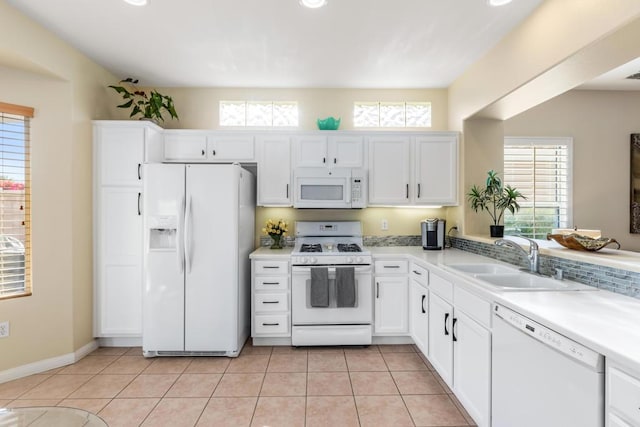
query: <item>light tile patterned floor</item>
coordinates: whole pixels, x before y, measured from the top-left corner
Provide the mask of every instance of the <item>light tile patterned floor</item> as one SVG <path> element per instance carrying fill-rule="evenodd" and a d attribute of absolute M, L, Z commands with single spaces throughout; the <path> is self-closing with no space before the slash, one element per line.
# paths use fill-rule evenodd
<path fill-rule="evenodd" d="M 174 357 L 147 359 L 141 357 L 141 348 L 101 348 L 73 365 L 6 383 L 0 385 L 0 407 L 43 406 L 67 406 L 83 409 L 99 415 L 112 427 L 129 426 L 307 426 L 376 426 L 471 426 L 476 425 L 427 361 L 412 345 L 371 346 L 366 348 L 332 347 L 326 348 L 256 347 L 247 344 L 238 358 Z"/>

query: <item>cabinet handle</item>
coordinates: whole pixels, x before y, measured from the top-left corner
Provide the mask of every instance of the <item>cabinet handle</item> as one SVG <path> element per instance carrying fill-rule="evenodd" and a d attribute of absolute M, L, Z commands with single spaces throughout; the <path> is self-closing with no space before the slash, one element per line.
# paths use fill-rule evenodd
<path fill-rule="evenodd" d="M 214 157 L 216 154 L 216 150 L 213 150 L 212 153 Z"/>
<path fill-rule="evenodd" d="M 421 185 L 422 184 L 418 183 L 417 192 L 417 198 L 420 198 L 421 190 Z"/>
<path fill-rule="evenodd" d="M 289 198 L 289 184 L 286 184 L 286 198 Z"/>
<path fill-rule="evenodd" d="M 138 193 L 137 206 L 138 216 L 142 215 L 141 214 L 141 209 L 140 202 L 141 198 L 141 194 L 140 192 Z"/>
<path fill-rule="evenodd" d="M 279 324 L 278 322 L 274 323 L 264 323 L 263 321 L 262 325 L 265 326 L 278 326 Z"/>
<path fill-rule="evenodd" d="M 401 267 L 398 265 L 385 265 L 384 268 L 395 269 L 397 269 Z"/>
<path fill-rule="evenodd" d="M 379 282 L 376 282 L 376 299 L 380 298 L 379 297 Z"/>
<path fill-rule="evenodd" d="M 413 273 L 420 276 L 422 275 L 422 273 L 416 270 L 413 270 Z"/>
<path fill-rule="evenodd" d="M 447 321 L 450 314 L 449 313 L 445 313 L 444 318 L 444 336 L 449 335 L 449 332 L 447 328 Z"/>
<path fill-rule="evenodd" d="M 456 343 L 457 339 L 455 332 L 455 327 L 457 320 L 457 318 L 453 318 L 452 323 L 452 337 L 454 343 L 455 341 Z"/>
<path fill-rule="evenodd" d="M 278 301 L 263 301 L 263 304 L 277 304 L 280 302 Z"/>
<path fill-rule="evenodd" d="M 327 163 L 326 162 L 326 158 L 324 156 L 322 162 L 323 160 L 323 164 Z"/>
<path fill-rule="evenodd" d="M 422 295 L 422 299 L 421 303 L 422 311 L 423 314 L 426 313 L 425 307 L 425 303 L 426 295 Z"/>
<path fill-rule="evenodd" d="M 409 196 L 409 184 L 406 184 L 406 197 L 408 200 Z"/>
<path fill-rule="evenodd" d="M 142 164 L 138 163 L 137 170 L 138 175 L 138 179 L 141 180 L 141 165 Z"/>
<path fill-rule="evenodd" d="M 334 164 L 338 163 L 337 162 L 337 158 L 334 158 L 333 161 Z"/>
<path fill-rule="evenodd" d="M 279 266 L 263 266 L 264 269 L 279 269 Z"/>
<path fill-rule="evenodd" d="M 206 154 L 204 149 L 201 150 L 201 155 L 204 156 L 206 155 L 204 154 Z"/>
<path fill-rule="evenodd" d="M 264 282 L 261 284 L 266 285 L 278 285 L 281 283 L 279 282 Z"/>

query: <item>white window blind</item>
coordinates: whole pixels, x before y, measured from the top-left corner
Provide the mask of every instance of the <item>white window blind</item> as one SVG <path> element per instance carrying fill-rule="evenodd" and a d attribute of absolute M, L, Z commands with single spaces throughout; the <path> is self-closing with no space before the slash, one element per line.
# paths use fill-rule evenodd
<path fill-rule="evenodd" d="M 29 121 L 33 114 L 32 108 L 0 103 L 0 298 L 19 296 L 31 294 L 30 195 L 30 168 Z"/>
<path fill-rule="evenodd" d="M 504 154 L 504 183 L 510 185 L 520 191 L 527 199 L 519 201 L 521 209 L 513 215 L 505 213 L 505 234 L 517 234 L 532 238 L 543 239 L 554 228 L 566 228 L 572 226 L 572 190 L 571 186 L 572 168 L 572 138 L 531 138 L 509 137 L 505 139 Z"/>

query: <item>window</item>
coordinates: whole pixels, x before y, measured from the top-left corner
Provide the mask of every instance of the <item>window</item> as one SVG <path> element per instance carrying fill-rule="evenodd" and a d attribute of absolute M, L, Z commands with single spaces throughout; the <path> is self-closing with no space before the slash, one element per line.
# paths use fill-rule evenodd
<path fill-rule="evenodd" d="M 30 219 L 30 181 L 29 138 L 29 121 L 33 114 L 32 108 L 0 103 L 0 298 L 6 298 L 31 294 Z"/>
<path fill-rule="evenodd" d="M 431 127 L 431 103 L 427 102 L 356 102 L 354 105 L 354 127 Z"/>
<path fill-rule="evenodd" d="M 505 139 L 504 154 L 504 183 L 512 186 L 519 190 L 527 199 L 520 201 L 521 209 L 513 215 L 509 213 L 505 214 L 505 234 L 519 234 L 531 238 L 544 239 L 553 228 L 566 228 L 572 226 L 572 191 L 571 187 L 572 167 L 572 138 L 531 138 L 509 137 Z"/>
<path fill-rule="evenodd" d="M 236 126 L 245 127 L 249 126 L 262 127 L 291 127 L 298 126 L 298 106 L 296 102 L 255 101 L 220 101 L 220 126 Z"/>

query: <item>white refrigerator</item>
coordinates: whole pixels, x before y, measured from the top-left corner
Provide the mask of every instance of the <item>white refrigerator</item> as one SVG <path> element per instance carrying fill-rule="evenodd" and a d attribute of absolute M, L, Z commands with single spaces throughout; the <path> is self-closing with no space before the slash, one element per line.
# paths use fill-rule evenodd
<path fill-rule="evenodd" d="M 255 176 L 237 164 L 149 164 L 144 166 L 144 182 L 143 205 L 145 238 L 143 308 L 143 353 L 146 357 L 178 355 L 206 355 L 237 356 L 250 332 L 250 272 L 249 255 L 254 245 L 255 201 Z"/>

